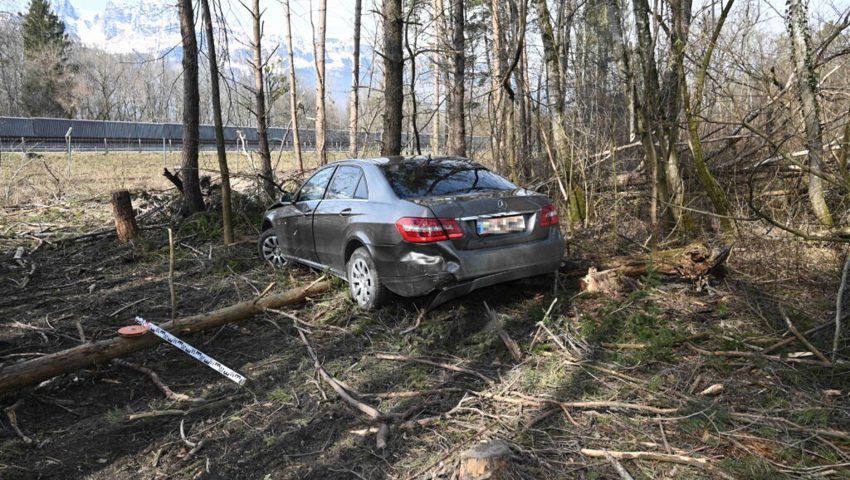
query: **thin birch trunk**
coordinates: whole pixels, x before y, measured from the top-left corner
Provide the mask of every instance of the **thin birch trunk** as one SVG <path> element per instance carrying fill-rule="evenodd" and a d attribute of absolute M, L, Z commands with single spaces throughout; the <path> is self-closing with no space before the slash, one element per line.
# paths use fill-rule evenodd
<path fill-rule="evenodd" d="M 359 99 L 360 52 L 360 42 L 361 20 L 362 0 L 355 0 L 354 24 L 352 82 L 352 88 L 350 102 L 350 111 L 349 132 L 350 154 L 353 158 L 357 157 L 359 148 L 358 141 Z"/>
<path fill-rule="evenodd" d="M 325 102 L 326 98 L 325 56 L 327 8 L 327 0 L 319 0 L 319 21 L 318 38 L 314 38 L 314 50 L 315 66 L 317 75 L 316 90 L 316 106 L 315 129 L 317 160 L 319 165 L 327 165 L 326 132 L 327 127 Z"/>
<path fill-rule="evenodd" d="M 287 44 L 289 64 L 290 111 L 293 142 L 293 147 L 298 165 L 299 172 L 303 173 L 304 169 L 298 120 L 298 111 L 297 88 L 294 61 L 294 50 L 292 42 L 291 14 L 290 7 L 290 0 L 285 0 L 286 25 L 287 29 Z"/>
<path fill-rule="evenodd" d="M 809 154 L 809 198 L 813 212 L 821 224 L 828 227 L 833 227 L 833 219 L 825 200 L 825 192 L 822 169 L 823 145 L 820 118 L 820 108 L 817 96 L 818 79 L 814 70 L 810 31 L 807 16 L 807 9 L 802 0 L 788 0 L 788 27 L 792 42 L 792 58 L 797 75 L 798 91 L 806 134 L 806 144 Z"/>
<path fill-rule="evenodd" d="M 252 0 L 253 39 L 252 43 L 253 51 L 253 59 L 255 98 L 255 112 L 257 123 L 257 131 L 259 139 L 259 153 L 261 160 L 261 172 L 263 176 L 264 190 L 269 199 L 274 199 L 276 195 L 276 188 L 271 163 L 271 158 L 268 141 L 267 126 L 267 109 L 265 95 L 265 89 L 261 43 L 262 31 L 262 21 L 259 0 Z"/>
<path fill-rule="evenodd" d="M 226 246 L 233 242 L 231 196 L 230 178 L 225 146 L 221 106 L 218 63 L 212 18 L 209 0 L 201 0 L 201 5 L 203 9 L 203 18 L 207 40 L 208 59 L 210 68 L 210 75 L 211 95 L 215 133 L 217 154 L 221 177 L 223 240 Z"/>

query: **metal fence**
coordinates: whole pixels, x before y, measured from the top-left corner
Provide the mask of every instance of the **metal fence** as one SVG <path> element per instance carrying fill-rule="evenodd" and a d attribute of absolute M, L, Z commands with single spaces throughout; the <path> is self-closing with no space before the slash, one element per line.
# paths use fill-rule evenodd
<path fill-rule="evenodd" d="M 114 151 L 163 152 L 180 150 L 182 146 L 182 125 L 173 123 L 155 123 L 37 118 L 0 117 L 0 151 L 13 152 L 67 152 L 71 151 L 106 152 Z M 256 149 L 258 145 L 258 135 L 255 127 L 224 127 L 224 136 L 226 148 L 231 151 Z M 291 151 L 293 147 L 292 129 L 282 128 L 268 128 L 270 148 L 274 150 Z M 349 132 L 345 130 L 328 130 L 326 134 L 326 149 L 333 151 L 345 151 L 349 149 Z M 200 148 L 204 150 L 215 150 L 215 131 L 212 125 L 202 125 L 199 130 Z M 380 148 L 382 132 L 370 133 L 359 133 L 359 143 L 368 150 Z M 301 147 L 307 149 L 315 147 L 315 131 L 311 129 L 298 129 Z M 468 137 L 469 149 L 473 152 L 485 147 L 490 137 Z M 403 134 L 402 141 L 406 151 L 413 153 L 413 135 Z M 430 149 L 431 139 L 429 134 L 419 134 L 420 144 L 423 150 Z"/>

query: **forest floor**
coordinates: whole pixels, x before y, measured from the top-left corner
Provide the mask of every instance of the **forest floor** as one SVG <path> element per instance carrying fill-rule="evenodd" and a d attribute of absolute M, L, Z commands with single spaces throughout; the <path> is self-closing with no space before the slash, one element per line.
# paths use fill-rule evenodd
<path fill-rule="evenodd" d="M 401 478 L 451 478 L 462 451 L 485 439 L 502 438 L 511 444 L 515 478 L 619 478 L 617 464 L 636 478 L 847 478 L 850 474 L 850 371 L 845 364 L 830 368 L 802 363 L 815 357 L 796 340 L 764 356 L 764 349 L 790 336 L 784 315 L 802 332 L 830 321 L 834 314 L 840 251 L 828 246 L 794 241 L 771 233 L 743 231 L 730 256 L 726 275 L 703 283 L 649 274 L 637 280 L 631 291 L 615 295 L 580 293 L 576 279 L 550 275 L 486 288 L 433 310 L 416 327 L 416 318 L 428 299 L 399 300 L 372 314 L 355 309 L 343 284 L 285 311 L 312 325 L 307 335 L 324 368 L 363 402 L 395 416 L 385 449 L 376 447 L 375 424 L 347 404 L 320 378 L 290 318 L 273 312 L 184 339 L 251 380 L 241 388 L 166 343 L 125 359 L 152 369 L 175 391 L 201 401 L 188 403 L 167 400 L 147 376 L 114 363 L 97 365 L 0 398 L 2 408 L 13 405 L 18 427 L 33 442 L 26 444 L 5 415 L 0 416 L 0 478 L 230 478 L 388 479 Z M 0 207 L 0 371 L 5 366 L 81 344 L 80 330 L 88 341 L 108 338 L 138 315 L 157 323 L 171 319 L 167 226 L 174 227 L 176 310 L 180 318 L 254 298 L 274 281 L 274 292 L 309 284 L 322 275 L 304 267 L 279 272 L 257 260 L 255 242 L 262 207 L 243 198 L 236 202 L 238 243 L 222 247 L 217 214 L 198 215 L 176 223 L 166 212 L 170 196 L 154 168 L 130 185 L 143 230 L 137 241 L 120 246 L 109 233 L 111 212 L 106 191 L 77 191 L 69 185 L 92 185 L 94 181 L 62 182 L 62 193 L 18 184 Z M 568 258 L 594 262 L 616 254 L 640 254 L 641 222 L 620 219 L 570 234 Z M 655 459 L 613 460 L 583 449 L 655 453 Z M 822 353 L 831 354 L 831 327 L 805 335 Z M 386 354 L 398 354 L 463 368 L 459 371 L 413 361 L 385 360 Z M 521 359 L 514 358 L 498 334 L 497 322 L 520 347 Z M 11 258 L 19 245 L 31 252 L 23 267 Z M 729 357 L 708 352 L 747 351 L 751 356 Z M 138 413 L 180 411 L 151 417 Z M 194 453 L 187 442 L 204 443 Z M 843 342 L 838 357 L 850 355 Z"/>

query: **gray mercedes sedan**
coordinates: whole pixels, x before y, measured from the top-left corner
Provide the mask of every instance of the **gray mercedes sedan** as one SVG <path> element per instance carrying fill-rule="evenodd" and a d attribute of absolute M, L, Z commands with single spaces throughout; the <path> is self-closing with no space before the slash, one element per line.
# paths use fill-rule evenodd
<path fill-rule="evenodd" d="M 469 159 L 453 157 L 390 157 L 340 161 L 320 168 L 293 194 L 285 193 L 265 214 L 258 246 L 260 257 L 278 268 L 297 262 L 330 272 L 348 281 L 353 300 L 364 309 L 376 308 L 386 301 L 390 292 L 406 297 L 422 296 L 436 291 L 431 307 L 483 287 L 512 280 L 550 273 L 558 269 L 565 248 L 556 208 L 546 195 L 523 189 Z"/>

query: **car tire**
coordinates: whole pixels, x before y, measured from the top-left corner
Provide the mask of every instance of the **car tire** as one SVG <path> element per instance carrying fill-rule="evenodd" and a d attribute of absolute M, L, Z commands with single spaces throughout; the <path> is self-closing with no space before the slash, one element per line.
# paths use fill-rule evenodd
<path fill-rule="evenodd" d="M 353 252 L 346 266 L 346 274 L 349 284 L 350 293 L 353 300 L 357 305 L 365 310 L 373 310 L 379 308 L 389 296 L 389 292 L 381 281 L 373 260 L 369 252 L 364 246 Z"/>
<path fill-rule="evenodd" d="M 279 240 L 274 230 L 270 228 L 264 231 L 261 235 L 258 242 L 258 252 L 260 259 L 271 265 L 275 268 L 286 268 L 289 264 L 289 260 L 283 256 L 280 247 Z"/>

